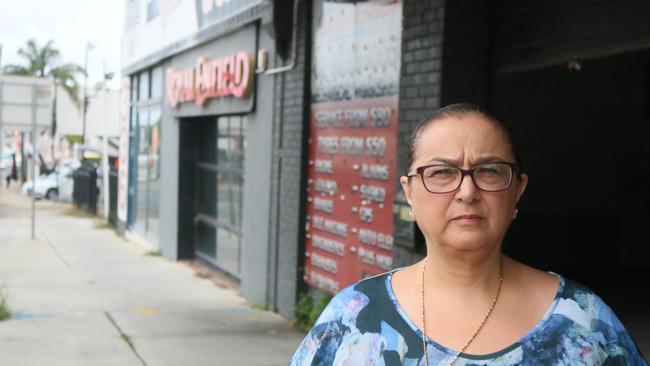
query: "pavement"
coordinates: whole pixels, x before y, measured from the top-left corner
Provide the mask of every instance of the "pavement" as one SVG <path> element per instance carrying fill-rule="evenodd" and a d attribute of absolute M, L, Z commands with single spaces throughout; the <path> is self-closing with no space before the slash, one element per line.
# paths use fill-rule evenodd
<path fill-rule="evenodd" d="M 120 237 L 100 221 L 78 213 L 70 205 L 42 200 L 36 203 L 36 238 L 31 240 L 31 201 L 14 188 L 7 190 L 3 186 L 0 190 L 0 287 L 4 287 L 13 318 L 0 323 L 0 365 L 20 366 L 25 365 L 71 366 L 84 365 L 156 366 L 189 365 L 250 365 L 263 366 L 286 365 L 304 334 L 290 327 L 289 322 L 275 313 L 255 309 L 231 288 L 201 274 L 192 266 L 153 255 L 141 247 Z"/>

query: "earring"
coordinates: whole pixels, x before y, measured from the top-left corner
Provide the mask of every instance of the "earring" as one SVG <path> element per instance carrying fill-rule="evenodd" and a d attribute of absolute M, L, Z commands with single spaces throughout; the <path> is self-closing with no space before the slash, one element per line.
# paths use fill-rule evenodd
<path fill-rule="evenodd" d="M 515 214 L 514 212 L 513 219 L 515 219 L 516 218 L 518 213 L 518 209 L 515 209 Z"/>
<path fill-rule="evenodd" d="M 410 209 L 409 210 L 409 214 L 412 218 L 413 216 L 413 212 L 412 208 Z"/>

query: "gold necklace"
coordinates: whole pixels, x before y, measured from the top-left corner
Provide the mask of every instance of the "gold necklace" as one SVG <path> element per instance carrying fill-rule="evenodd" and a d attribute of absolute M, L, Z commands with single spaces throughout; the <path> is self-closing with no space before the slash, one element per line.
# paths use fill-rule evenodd
<path fill-rule="evenodd" d="M 483 327 L 494 308 L 501 291 L 503 280 L 503 261 L 501 258 L 500 263 L 500 277 L 497 292 L 492 302 L 491 307 L 474 333 L 471 337 L 454 357 L 448 365 L 449 366 L 453 365 L 469 345 L 475 338 Z M 424 298 L 424 277 L 427 261 L 427 257 L 425 257 L 422 267 L 421 276 L 421 293 L 422 315 L 422 340 L 423 350 L 427 366 L 429 365 L 429 361 L 428 357 L 426 339 L 425 305 Z"/>

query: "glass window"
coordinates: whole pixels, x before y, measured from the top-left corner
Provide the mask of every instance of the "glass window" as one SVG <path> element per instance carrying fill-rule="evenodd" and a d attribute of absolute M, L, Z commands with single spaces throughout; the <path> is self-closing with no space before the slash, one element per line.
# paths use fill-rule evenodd
<path fill-rule="evenodd" d="M 161 110 L 158 106 L 149 110 L 149 147 L 150 151 L 148 163 L 148 180 L 147 184 L 148 186 L 147 193 L 148 197 L 147 228 L 147 233 L 157 237 L 159 232 L 159 201 L 160 195 L 159 191 L 160 185 L 160 158 Z"/>
<path fill-rule="evenodd" d="M 130 122 L 129 175 L 129 210 L 128 225 L 153 240 L 157 240 L 159 229 L 160 168 L 161 117 L 162 113 L 160 104 L 152 103 L 152 91 L 155 87 L 157 96 L 162 94 L 162 68 L 159 66 L 131 76 L 130 94 L 131 104 Z"/>
<path fill-rule="evenodd" d="M 150 95 L 149 92 L 149 72 L 148 70 L 141 73 L 140 72 L 139 81 L 139 96 L 138 100 L 142 101 L 144 100 L 148 100 Z"/>
<path fill-rule="evenodd" d="M 232 273 L 239 273 L 240 269 L 240 255 L 241 237 L 237 234 L 219 227 L 217 230 L 217 251 L 216 255 L 219 266 Z"/>
<path fill-rule="evenodd" d="M 158 99 L 162 97 L 163 91 L 163 76 L 162 67 L 159 66 L 152 69 L 151 78 L 151 99 Z"/>
<path fill-rule="evenodd" d="M 147 229 L 146 223 L 148 204 L 148 191 L 147 187 L 149 171 L 148 170 L 150 155 L 150 151 L 151 129 L 149 128 L 148 109 L 140 108 L 138 112 L 137 145 L 137 166 L 136 195 L 137 205 L 136 224 L 140 226 L 145 233 Z"/>
<path fill-rule="evenodd" d="M 138 76 L 134 74 L 131 78 L 131 82 L 130 89 L 131 87 L 130 94 L 130 99 L 132 102 L 138 100 Z"/>
<path fill-rule="evenodd" d="M 128 0 L 126 7 L 126 19 L 125 23 L 127 30 L 131 29 L 139 23 L 140 2 L 136 0 Z"/>
<path fill-rule="evenodd" d="M 221 268 L 235 275 L 239 274 L 240 253 L 242 230 L 243 176 L 243 151 L 245 144 L 245 134 L 246 118 L 238 116 L 222 117 L 212 121 L 197 121 L 196 125 L 199 159 L 197 166 L 197 186 L 195 199 L 197 203 L 197 215 L 194 221 L 198 222 L 209 216 L 216 228 L 215 248 L 214 257 L 206 258 L 205 242 L 197 242 L 198 255 L 212 262 Z M 206 231 L 197 224 L 197 240 L 202 237 L 201 230 Z"/>
<path fill-rule="evenodd" d="M 196 233 L 196 250 L 199 254 L 213 259 L 216 255 L 216 229 L 211 225 L 203 221 L 199 220 L 197 224 Z"/>
<path fill-rule="evenodd" d="M 148 22 L 155 18 L 159 15 L 159 1 L 157 0 L 147 0 L 147 22 Z"/>
<path fill-rule="evenodd" d="M 215 171 L 201 167 L 198 168 L 198 195 L 199 199 L 197 200 L 198 210 L 200 214 L 208 215 L 213 217 L 217 217 L 217 210 L 216 206 L 217 202 L 217 192 L 215 188 L 215 184 L 217 181 L 217 173 Z"/>
<path fill-rule="evenodd" d="M 216 164 L 217 160 L 217 139 L 215 139 L 216 131 L 216 122 L 197 122 L 202 124 L 198 130 L 197 137 L 197 141 L 199 145 L 198 149 L 199 151 L 199 161 L 202 163 Z"/>

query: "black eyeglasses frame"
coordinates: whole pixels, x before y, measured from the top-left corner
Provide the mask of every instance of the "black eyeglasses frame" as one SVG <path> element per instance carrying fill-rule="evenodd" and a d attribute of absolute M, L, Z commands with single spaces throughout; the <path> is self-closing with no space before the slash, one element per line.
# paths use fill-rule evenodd
<path fill-rule="evenodd" d="M 501 192 L 509 189 L 512 184 L 512 179 L 516 173 L 519 178 L 521 175 L 518 164 L 512 162 L 502 161 L 491 161 L 473 167 L 469 169 L 463 169 L 452 165 L 444 164 L 430 164 L 418 167 L 406 174 L 406 177 L 410 179 L 416 175 L 420 175 L 424 188 L 429 192 L 433 194 L 447 194 L 456 191 L 461 186 L 465 176 L 469 175 L 476 188 L 482 191 L 489 192 Z M 461 172 L 461 178 L 459 184 L 452 190 L 441 192 L 435 192 L 430 190 L 427 186 L 424 180 L 423 171 L 429 167 L 442 166 L 457 169 Z M 509 166 L 511 170 L 510 180 L 505 188 L 498 190 L 487 190 L 480 188 L 475 179 L 473 173 L 476 170 L 486 165 L 490 165 L 492 164 L 504 164 Z"/>

